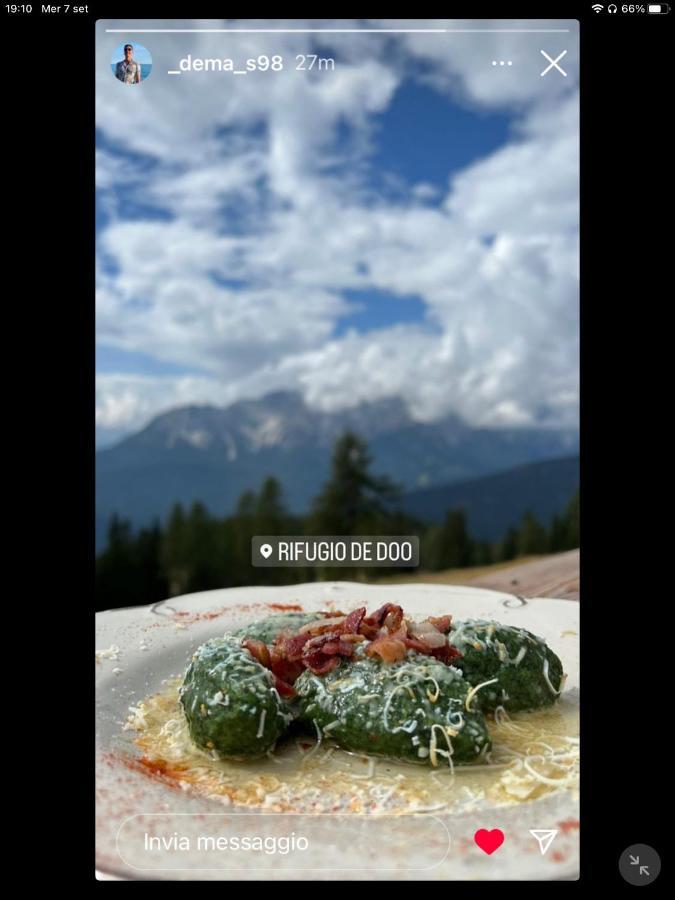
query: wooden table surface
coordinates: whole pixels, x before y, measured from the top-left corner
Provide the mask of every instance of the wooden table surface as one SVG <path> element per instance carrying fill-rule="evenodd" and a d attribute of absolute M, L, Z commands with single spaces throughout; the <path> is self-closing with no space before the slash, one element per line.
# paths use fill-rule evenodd
<path fill-rule="evenodd" d="M 496 571 L 488 575 L 484 575 L 466 583 L 519 595 L 523 597 L 558 597 L 564 600 L 579 600 L 579 550 L 570 550 L 565 553 L 557 553 L 544 559 L 538 559 Z"/>
<path fill-rule="evenodd" d="M 552 555 L 542 559 L 514 565 L 477 578 L 466 583 L 472 585 L 499 590 L 527 597 L 554 597 L 562 599 L 579 600 L 580 554 L 579 549 Z"/>

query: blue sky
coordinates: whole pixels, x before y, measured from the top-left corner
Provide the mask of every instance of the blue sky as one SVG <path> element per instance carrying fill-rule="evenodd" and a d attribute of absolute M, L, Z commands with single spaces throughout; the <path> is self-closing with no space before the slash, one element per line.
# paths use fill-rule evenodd
<path fill-rule="evenodd" d="M 407 81 L 396 92 L 391 103 L 375 122 L 376 146 L 371 163 L 374 170 L 397 174 L 410 185 L 420 181 L 429 182 L 444 191 L 447 187 L 448 178 L 480 157 L 486 156 L 508 141 L 511 117 L 507 113 L 469 109 L 423 84 Z"/>
<path fill-rule="evenodd" d="M 404 81 L 385 111 L 372 122 L 372 148 L 363 165 L 365 185 L 382 196 L 399 195 L 420 183 L 436 189 L 424 202 L 437 204 L 444 195 L 450 177 L 477 159 L 487 156 L 508 140 L 510 118 L 505 114 L 473 111 L 449 100 L 427 86 Z M 412 295 L 402 297 L 376 290 L 344 290 L 343 295 L 354 309 L 337 319 L 333 334 L 338 337 L 352 330 L 362 334 L 398 324 L 424 323 L 428 310 L 420 297 Z M 154 359 L 151 353 L 128 352 L 102 344 L 96 357 L 100 372 L 136 372 L 140 374 L 162 374 L 170 372 L 199 372 L 198 368 L 177 366 Z M 107 204 L 114 204 L 120 216 L 134 220 L 170 220 L 174 217 L 170 209 L 145 202 L 123 183 L 111 187 L 106 196 Z M 153 160 L 125 149 L 124 142 L 109 141 L 99 132 L 99 145 L 136 169 L 138 175 L 152 174 Z M 98 228 L 103 232 L 108 220 L 102 204 L 98 203 Z M 236 230 L 239 223 L 236 214 L 219 223 L 229 230 Z M 243 280 L 219 279 L 216 273 L 215 280 L 242 288 L 247 285 Z M 100 257 L 103 267 L 111 267 L 111 261 L 102 253 Z M 338 158 L 341 148 L 336 147 Z"/>
<path fill-rule="evenodd" d="M 125 350 L 103 344 L 96 344 L 96 368 L 98 373 L 115 373 L 153 375 L 170 375 L 203 374 L 203 370 L 196 367 L 183 365 L 157 359 L 149 353 Z"/>
<path fill-rule="evenodd" d="M 427 308 L 422 300 L 415 296 L 399 297 L 386 292 L 374 291 L 347 291 L 343 294 L 353 306 L 353 311 L 339 318 L 335 326 L 334 337 L 340 337 L 352 330 L 357 333 L 362 334 L 400 324 L 419 324 L 425 322 L 427 317 Z"/>
<path fill-rule="evenodd" d="M 570 77 L 565 84 L 533 77 L 540 65 L 530 36 L 492 38 L 489 48 L 472 36 L 444 45 L 417 36 L 384 43 L 379 36 L 332 37 L 335 72 L 249 76 L 235 80 L 209 74 L 209 82 L 164 74 L 183 55 L 245 58 L 258 52 L 315 52 L 311 36 L 155 35 L 145 37 L 155 58 L 153 80 L 132 95 L 119 91 L 108 70 L 97 75 L 97 429 L 102 442 L 143 426 L 153 415 L 186 402 L 228 403 L 283 387 L 301 391 L 309 403 L 335 408 L 390 393 L 402 395 L 415 415 L 427 421 L 452 410 L 478 425 L 574 424 L 577 413 L 576 233 L 577 197 L 575 46 L 569 45 Z M 124 40 L 117 47 L 98 23 L 98 54 L 121 58 Z M 512 69 L 493 69 L 489 60 L 500 55 L 515 59 Z M 551 337 L 566 332 L 569 342 L 562 348 Z M 537 380 L 544 359 L 551 371 Z"/>

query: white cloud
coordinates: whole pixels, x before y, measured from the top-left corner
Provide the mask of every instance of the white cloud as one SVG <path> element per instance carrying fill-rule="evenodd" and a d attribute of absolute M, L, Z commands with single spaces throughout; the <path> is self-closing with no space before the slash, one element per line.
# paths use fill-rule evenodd
<path fill-rule="evenodd" d="M 491 109 L 525 109 L 536 104 L 550 105 L 571 92 L 576 84 L 578 67 L 577 23 L 542 19 L 538 20 L 426 20 L 425 27 L 439 27 L 463 29 L 494 29 L 492 33 L 431 35 L 423 34 L 407 34 L 403 39 L 410 52 L 429 66 L 427 80 L 438 88 L 465 100 L 469 103 Z M 541 52 L 543 48 L 554 59 L 563 51 L 568 51 L 560 64 L 568 73 L 567 78 L 557 74 L 540 77 L 548 63 Z M 549 30 L 571 28 L 571 33 L 545 33 L 528 35 L 509 33 L 508 29 L 538 29 Z M 405 20 L 392 20 L 387 23 L 389 27 L 410 27 Z M 493 61 L 513 62 L 512 66 L 492 66 Z"/>
<path fill-rule="evenodd" d="M 116 268 L 100 268 L 96 329 L 101 342 L 203 370 L 204 377 L 103 375 L 98 380 L 97 422 L 101 428 L 137 428 L 159 411 L 188 402 L 224 403 L 284 387 L 301 390 L 309 402 L 330 409 L 400 392 L 418 418 L 430 419 L 450 409 L 481 425 L 577 424 L 578 198 L 576 40 L 559 34 L 545 37 L 551 52 L 567 40 L 569 79 L 542 77 L 537 42 L 512 35 L 468 36 L 411 35 L 395 39 L 360 35 L 330 38 L 338 61 L 335 73 L 311 78 L 288 69 L 279 76 L 246 76 L 235 85 L 211 74 L 198 91 L 192 76 L 150 79 L 137 93 L 116 83 L 102 64 L 97 93 L 97 124 L 109 141 L 154 158 L 154 167 L 140 179 L 127 160 L 104 148 L 99 155 L 99 188 L 129 184 L 135 200 L 166 208 L 173 221 L 125 217 L 124 206 L 110 205 L 114 219 L 100 237 L 101 252 Z M 415 184 L 399 200 L 367 199 L 358 179 L 358 154 L 369 145 L 372 115 L 386 109 L 398 87 L 422 61 L 428 83 L 476 109 L 508 109 L 517 117 L 511 142 L 449 179 L 443 203 L 431 207 L 434 185 Z M 365 288 L 423 298 L 429 326 L 398 326 L 363 335 L 332 336 L 335 323 L 349 308 L 342 291 Z M 310 36 L 172 35 L 153 40 L 154 65 L 171 69 L 185 52 L 202 57 L 283 52 L 286 57 L 313 49 Z M 325 166 L 338 155 L 337 130 L 347 123 L 354 137 L 355 166 L 339 176 Z M 495 70 L 489 63 L 492 57 L 518 60 L 510 72 Z M 98 33 L 102 61 L 111 37 Z"/>

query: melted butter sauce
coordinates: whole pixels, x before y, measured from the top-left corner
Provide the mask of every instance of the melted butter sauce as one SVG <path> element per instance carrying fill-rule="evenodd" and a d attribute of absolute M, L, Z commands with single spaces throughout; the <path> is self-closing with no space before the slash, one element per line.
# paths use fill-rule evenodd
<path fill-rule="evenodd" d="M 278 744 L 273 754 L 260 760 L 234 763 L 213 758 L 192 744 L 178 699 L 179 679 L 172 679 L 135 709 L 126 727 L 137 731 L 135 743 L 143 753 L 141 762 L 148 773 L 160 775 L 182 788 L 227 804 L 261 808 L 276 812 L 385 812 L 390 814 L 434 811 L 461 812 L 482 807 L 504 806 L 531 801 L 554 791 L 567 790 L 577 794 L 579 768 L 578 707 L 563 697 L 553 708 L 508 717 L 502 712 L 487 719 L 494 747 L 488 763 L 438 768 L 387 761 L 339 750 L 325 735 L 320 741 L 305 736 L 288 738 Z"/>

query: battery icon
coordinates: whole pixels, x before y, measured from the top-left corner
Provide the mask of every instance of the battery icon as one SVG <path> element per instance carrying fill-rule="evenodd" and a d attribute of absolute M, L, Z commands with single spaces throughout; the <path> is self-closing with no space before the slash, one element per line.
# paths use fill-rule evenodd
<path fill-rule="evenodd" d="M 669 12 L 670 8 L 669 4 L 648 4 L 647 10 L 649 14 L 665 14 Z"/>

